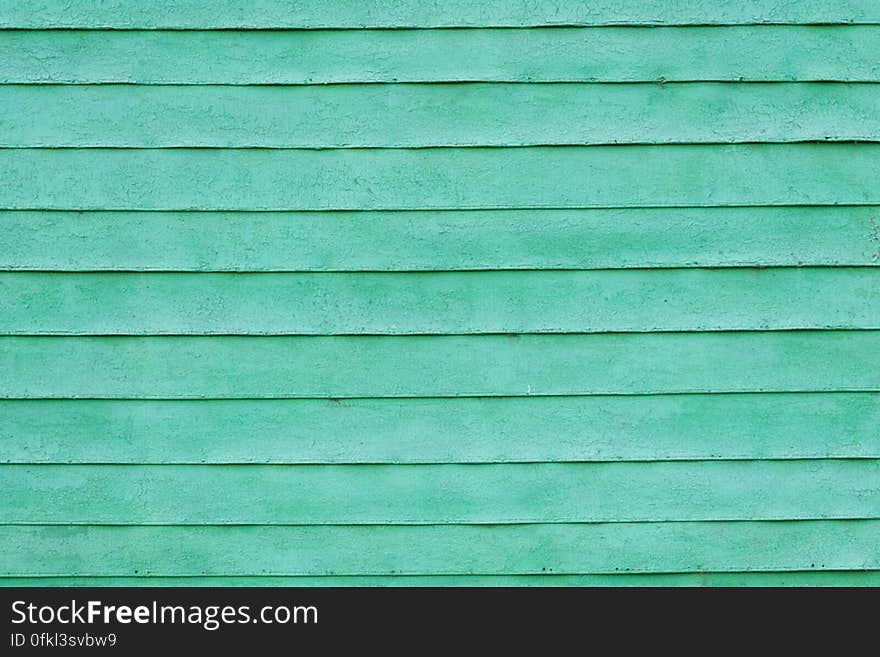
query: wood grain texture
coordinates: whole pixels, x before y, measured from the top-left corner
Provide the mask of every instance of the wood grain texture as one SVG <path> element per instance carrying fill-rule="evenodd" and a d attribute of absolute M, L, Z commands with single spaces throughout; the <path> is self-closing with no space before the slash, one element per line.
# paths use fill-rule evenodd
<path fill-rule="evenodd" d="M 874 26 L 760 26 L 722 27 L 655 27 L 650 29 L 621 27 L 528 29 L 245 31 L 0 31 L 0 83 L 119 83 L 160 84 L 310 84 L 364 82 L 449 82 L 472 81 L 517 82 L 756 81 L 880 81 L 880 29 Z"/>
<path fill-rule="evenodd" d="M 427 399 L 150 401 L 146 400 L 32 400 L 0 401 L 0 461 L 15 463 L 464 463 L 848 458 L 880 458 L 876 429 L 880 424 L 880 395 L 873 393 L 744 394 Z"/>
<path fill-rule="evenodd" d="M 764 571 L 880 570 L 880 520 L 842 521 L 720 522 L 414 526 L 240 526 L 236 527 L 138 526 L 0 526 L 0 547 L 6 556 L 0 564 L 0 576 L 113 576 L 272 575 L 551 574 L 678 573 Z"/>
<path fill-rule="evenodd" d="M 574 145 L 629 143 L 715 143 L 833 141 L 880 141 L 880 84 L 758 84 L 696 83 L 688 84 L 419 84 L 326 85 L 281 87 L 74 85 L 0 85 L 0 113 L 5 115 L 0 147 L 249 147 L 282 148 L 494 146 Z"/>
<path fill-rule="evenodd" d="M 760 145 L 601 146 L 581 147 L 299 150 L 129 149 L 0 149 L 0 178 L 11 182 L 0 188 L 0 205 L 3 209 L 160 210 L 341 210 L 584 207 L 633 207 L 830 204 L 864 205 L 880 203 L 880 144 L 769 144 Z"/>
<path fill-rule="evenodd" d="M 278 213 L 0 212 L 0 270 L 98 271 L 387 271 L 563 269 L 845 265 L 880 266 L 880 207 L 806 207 L 540 210 L 408 212 Z"/>
<path fill-rule="evenodd" d="M 341 337 L 0 337 L 0 398 L 241 398 L 450 397 L 713 392 L 880 391 L 880 331 L 800 331 L 792 332 L 600 334 L 585 335 Z"/>
<path fill-rule="evenodd" d="M 873 0 L 694 0 L 505 0 L 471 1 L 279 0 L 170 3 L 0 0 L 0 491 L 0 585 L 418 586 L 873 585 L 880 583 L 880 89 L 880 6 Z"/>
<path fill-rule="evenodd" d="M 842 0 L 832 3 L 821 0 L 751 0 L 746 3 L 728 3 L 723 0 L 701 0 L 685 3 L 674 0 L 601 0 L 568 2 L 564 0 L 488 0 L 477 3 L 466 0 L 452 0 L 439 5 L 428 0 L 409 0 L 389 4 L 380 0 L 339 0 L 329 3 L 318 0 L 303 0 L 294 4 L 281 0 L 265 0 L 257 4 L 239 0 L 220 0 L 210 3 L 199 0 L 186 0 L 161 7 L 135 0 L 115 0 L 96 4 L 87 0 L 34 0 L 24 5 L 14 0 L 3 0 L 0 4 L 0 27 L 7 28 L 185 28 L 205 29 L 226 28 L 443 27 L 478 26 L 483 27 L 556 25 L 798 23 L 880 23 L 880 8 L 871 0 Z"/>
<path fill-rule="evenodd" d="M 257 274 L 149 273 L 54 273 L 8 272 L 0 274 L 0 333 L 9 335 L 274 335 L 563 333 L 823 329 L 880 329 L 880 268 L 839 268 L 610 270 L 578 272 L 268 273 Z"/>
<path fill-rule="evenodd" d="M 408 525 L 749 520 L 786 520 L 880 518 L 880 460 L 713 461 L 709 462 L 390 465 L 0 465 L 0 485 L 8 493 L 0 498 L 0 524 L 117 525 Z"/>
<path fill-rule="evenodd" d="M 434 587 L 438 586 L 521 587 L 603 586 L 620 587 L 650 586 L 679 587 L 816 587 L 849 586 L 867 587 L 880 585 L 880 571 L 860 570 L 856 571 L 801 571 L 777 572 L 639 574 L 557 575 L 437 575 L 347 576 L 274 576 L 112 577 L 12 577 L 0 578 L 0 587 L 30 586 L 51 587 L 87 586 L 92 587 L 135 586 L 168 587 L 216 586 L 233 587 L 303 587 L 326 586 Z"/>

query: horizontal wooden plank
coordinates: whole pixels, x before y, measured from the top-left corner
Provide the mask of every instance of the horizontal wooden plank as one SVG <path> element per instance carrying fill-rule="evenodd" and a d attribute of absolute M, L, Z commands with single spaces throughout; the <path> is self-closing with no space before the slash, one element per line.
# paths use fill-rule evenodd
<path fill-rule="evenodd" d="M 471 336 L 337 337 L 0 337 L 0 398 L 225 398 L 499 396 L 712 392 L 817 391 L 880 391 L 880 331 L 799 331 L 793 332 Z"/>
<path fill-rule="evenodd" d="M 0 485 L 7 493 L 0 498 L 0 524 L 121 525 L 358 525 L 709 521 L 720 520 L 790 520 L 880 518 L 880 460 L 718 461 L 683 461 L 675 462 L 389 465 L 0 465 Z"/>
<path fill-rule="evenodd" d="M 880 520 L 826 521 L 554 524 L 532 525 L 378 526 L 163 526 L 0 526 L 0 576 L 114 576 L 271 575 L 578 574 L 722 572 L 763 571 L 880 570 Z"/>
<path fill-rule="evenodd" d="M 880 329 L 880 267 L 856 268 L 699 269 L 562 271 L 375 273 L 70 273 L 0 272 L 0 333 L 9 335 L 273 335 L 560 333 L 809 329 Z"/>
<path fill-rule="evenodd" d="M 506 148 L 283 150 L 247 149 L 4 149 L 0 150 L 0 179 L 9 182 L 0 187 L 0 207 L 5 209 L 160 210 L 338 210 L 582 207 L 880 204 L 880 144 L 753 144 L 747 145 L 609 146 Z"/>
<path fill-rule="evenodd" d="M 9 28 L 188 28 L 195 29 L 216 28 L 437 27 L 482 26 L 486 27 L 556 25 L 787 23 L 880 23 L 880 9 L 873 0 L 842 0 L 832 3 L 821 0 L 751 0 L 747 3 L 728 3 L 721 0 L 702 0 L 686 3 L 675 0 L 606 0 L 587 2 L 567 2 L 563 0 L 488 0 L 478 3 L 467 0 L 452 0 L 440 4 L 427 0 L 387 3 L 380 0 L 340 0 L 329 3 L 319 0 L 302 0 L 294 4 L 283 0 L 265 0 L 256 5 L 242 0 L 220 0 L 209 3 L 198 0 L 189 0 L 162 7 L 133 0 L 96 3 L 85 0 L 33 0 L 23 5 L 13 0 L 0 2 L 0 27 Z"/>
<path fill-rule="evenodd" d="M 32 400 L 0 401 L 0 463 L 445 463 L 576 461 L 638 461 L 735 459 L 880 458 L 876 429 L 880 424 L 880 395 L 873 393 L 728 394 L 686 395 L 354 400 L 216 400 L 212 401 L 84 400 Z"/>
<path fill-rule="evenodd" d="M 543 210 L 327 213 L 282 213 L 0 212 L 0 270 L 117 271 L 286 271 L 481 270 L 832 265 L 880 266 L 880 207 L 801 207 Z"/>
<path fill-rule="evenodd" d="M 310 84 L 314 83 L 487 81 L 506 82 L 625 82 L 714 80 L 725 81 L 880 81 L 880 29 L 873 26 L 761 26 L 728 27 L 580 28 L 414 30 L 127 32 L 99 31 L 0 31 L 0 83 L 129 83 L 152 84 Z"/>
<path fill-rule="evenodd" d="M 751 586 L 822 587 L 853 586 L 866 587 L 880 585 L 880 571 L 860 570 L 856 571 L 802 571 L 778 572 L 639 574 L 557 575 L 436 575 L 346 576 L 270 576 L 118 577 L 22 577 L 0 578 L 0 587 L 38 586 L 43 587 L 136 587 L 140 586 L 161 587 L 253 587 L 372 586 L 417 587 L 452 586 L 507 587 L 620 586 L 733 587 Z"/>
<path fill-rule="evenodd" d="M 880 141 L 880 84 L 795 83 L 785 84 L 694 83 L 690 84 L 390 84 L 265 87 L 242 86 L 0 85 L 0 111 L 5 117 L 0 147 L 251 147 L 284 148 L 580 145 L 589 144 L 718 143 L 832 141 Z"/>

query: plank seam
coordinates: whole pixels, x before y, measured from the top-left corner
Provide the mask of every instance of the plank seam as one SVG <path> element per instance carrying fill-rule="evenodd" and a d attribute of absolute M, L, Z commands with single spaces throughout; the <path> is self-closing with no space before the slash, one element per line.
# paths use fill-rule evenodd
<path fill-rule="evenodd" d="M 0 521 L 0 527 L 75 527 L 120 528 L 140 527 L 157 528 L 173 527 L 178 528 L 278 528 L 291 527 L 348 528 L 411 527 L 415 528 L 436 527 L 477 527 L 490 528 L 499 527 L 546 526 L 651 525 L 760 524 L 773 524 L 855 522 L 876 522 L 880 517 L 873 516 L 839 516 L 788 518 L 743 518 L 737 519 L 723 518 L 700 520 L 648 520 L 598 521 L 546 520 L 495 522 L 439 522 L 433 521 L 419 522 L 317 523 L 165 523 L 72 522 L 68 521 L 46 522 L 10 522 Z"/>
<path fill-rule="evenodd" d="M 661 392 L 603 393 L 572 394 L 568 393 L 538 393 L 515 395 L 508 394 L 444 395 L 427 396 L 423 395 L 375 396 L 331 396 L 317 397 L 313 396 L 239 397 L 235 396 L 225 397 L 195 396 L 169 397 L 158 396 L 128 397 L 95 397 L 91 396 L 73 397 L 68 396 L 52 397 L 35 396 L 31 397 L 0 396 L 0 402 L 10 402 L 19 401 L 26 402 L 39 401 L 46 402 L 69 401 L 116 401 L 121 402 L 152 401 L 205 401 L 299 401 L 304 400 L 338 402 L 353 400 L 483 399 L 524 399 L 549 398 L 610 397 L 636 397 L 714 395 L 733 395 L 844 394 L 864 394 L 873 395 L 880 392 L 880 388 L 839 388 L 833 390 L 813 389 L 697 391 Z"/>
<path fill-rule="evenodd" d="M 5 466 L 20 466 L 35 467 L 56 466 L 60 467 L 75 466 L 105 466 L 122 468 L 175 466 L 210 467 L 262 467 L 285 468 L 292 467 L 405 466 L 443 466 L 526 465 L 559 464 L 563 465 L 600 464 L 707 463 L 713 464 L 724 463 L 762 462 L 845 461 L 858 462 L 880 460 L 880 451 L 874 455 L 853 456 L 845 454 L 814 456 L 784 456 L 756 457 L 751 455 L 743 456 L 727 456 L 716 458 L 669 457 L 649 459 L 645 458 L 631 459 L 623 458 L 566 460 L 459 461 L 455 460 L 435 461 L 403 461 L 397 460 L 375 461 L 97 461 L 53 461 L 43 460 L 21 461 L 0 460 L 0 470 Z"/>
<path fill-rule="evenodd" d="M 707 22 L 625 21 L 587 22 L 536 22 L 526 25 L 503 23 L 484 25 L 472 24 L 456 25 L 452 24 L 420 25 L 399 24 L 395 25 L 380 25 L 297 27 L 278 25 L 262 27 L 246 26 L 208 27 L 201 28 L 164 26 L 152 27 L 144 25 L 130 26 L 117 26 L 99 23 L 86 27 L 76 27 L 60 25 L 47 25 L 38 27 L 0 26 L 0 32 L 92 32 L 97 31 L 120 32 L 171 32 L 175 33 L 236 32 L 258 33 L 265 32 L 351 32 L 366 31 L 385 32 L 410 31 L 504 30 L 596 29 L 625 27 L 651 29 L 673 28 L 756 27 L 767 26 L 818 27 L 878 26 L 880 21 L 847 20 L 843 19 L 837 21 L 815 21 L 793 22 L 789 21 Z"/>
<path fill-rule="evenodd" d="M 768 209 L 789 208 L 831 208 L 835 209 L 858 208 L 880 208 L 880 203 L 790 203 L 745 205 L 741 204 L 717 205 L 647 205 L 635 206 L 623 205 L 587 206 L 583 205 L 555 206 L 479 207 L 404 208 L 373 208 L 277 209 L 202 209 L 184 208 L 171 210 L 165 209 L 123 208 L 97 208 L 91 209 L 75 208 L 8 207 L 0 206 L 0 212 L 9 213 L 31 213 L 38 212 L 53 213 L 64 212 L 79 215 L 102 214 L 165 214 L 169 213 L 205 215 L 228 214 L 258 214 L 262 215 L 285 214 L 394 214 L 443 213 L 515 212 L 530 211 L 539 212 L 557 210 L 561 211 L 626 210 L 667 210 L 701 208 L 710 210 L 716 208 Z"/>

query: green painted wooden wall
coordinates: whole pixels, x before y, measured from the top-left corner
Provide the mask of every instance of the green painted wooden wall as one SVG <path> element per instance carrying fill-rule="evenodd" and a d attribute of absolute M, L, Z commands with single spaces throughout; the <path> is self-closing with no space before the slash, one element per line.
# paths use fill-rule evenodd
<path fill-rule="evenodd" d="M 0 1 L 0 583 L 33 585 L 498 585 L 880 585 L 880 4 L 875 0 L 463 0 L 154 1 Z"/>

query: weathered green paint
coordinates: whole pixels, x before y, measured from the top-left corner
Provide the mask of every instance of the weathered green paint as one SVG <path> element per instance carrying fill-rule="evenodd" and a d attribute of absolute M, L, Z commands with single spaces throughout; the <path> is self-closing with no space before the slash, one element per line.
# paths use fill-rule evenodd
<path fill-rule="evenodd" d="M 183 274 L 173 273 L 40 273 L 9 272 L 0 274 L 0 333 L 7 335 L 272 335 L 562 333 L 807 329 L 880 329 L 880 268 L 839 268 L 614 270 L 535 272 L 499 272 Z"/>
<path fill-rule="evenodd" d="M 119 576 L 266 575 L 583 574 L 838 570 L 880 570 L 880 520 L 814 521 L 770 521 L 487 525 L 273 526 L 0 526 L 0 576 Z"/>
<path fill-rule="evenodd" d="M 786 585 L 876 585 L 880 576 L 880 211 L 880 6 L 873 0 L 696 0 L 491 0 L 487 2 L 270 0 L 169 3 L 0 0 L 0 491 L 0 585 Z"/>
<path fill-rule="evenodd" d="M 880 84 L 762 84 L 692 83 L 660 85 L 630 84 L 456 84 L 326 85 L 287 87 L 212 87 L 29 85 L 0 85 L 0 109 L 7 132 L 0 134 L 0 147 L 257 147 L 284 148 L 580 145 L 626 143 L 710 143 L 833 141 L 880 141 Z"/>
<path fill-rule="evenodd" d="M 235 337 L 0 337 L 0 398 L 300 398 L 563 395 L 710 392 L 880 391 L 880 331 L 797 331 L 791 332 L 669 333 L 566 335 Z"/>
<path fill-rule="evenodd" d="M 10 182 L 0 188 L 0 207 L 9 209 L 250 210 L 287 210 L 525 208 L 851 204 L 880 204 L 880 144 L 807 144 L 787 144 L 485 148 L 279 150 L 157 149 L 0 149 L 0 179 Z"/>
<path fill-rule="evenodd" d="M 0 457 L 8 463 L 416 463 L 625 461 L 838 458 L 879 458 L 880 395 L 872 393 L 745 394 L 419 399 L 149 401 L 145 400 L 30 400 L 0 401 Z"/>
<path fill-rule="evenodd" d="M 574 586 L 651 587 L 832 587 L 842 586 L 875 587 L 880 585 L 880 571 L 859 570 L 855 571 L 801 571 L 779 572 L 641 574 L 555 575 L 436 575 L 346 576 L 265 576 L 121 577 L 28 577 L 0 578 L 0 587 L 30 586 L 53 587 L 87 586 L 92 587 L 146 586 L 159 587 L 206 587 L 210 586 L 249 587 L 324 587 L 328 586 L 413 587 L 461 586 L 498 587 L 525 587 L 529 586 L 552 587 Z"/>
<path fill-rule="evenodd" d="M 756 0 L 733 3 L 722 0 L 695 0 L 684 3 L 679 0 L 568 0 L 450 0 L 439 4 L 431 0 L 412 0 L 391 3 L 381 0 L 300 0 L 294 4 L 286 0 L 265 0 L 255 3 L 244 0 L 186 0 L 160 5 L 134 0 L 115 0 L 96 3 L 89 0 L 33 0 L 23 4 L 15 0 L 1 0 L 0 5 L 0 27 L 27 28 L 187 28 L 204 29 L 221 28 L 434 27 L 456 27 L 474 25 L 482 27 L 555 25 L 676 24 L 797 23 L 880 23 L 880 7 L 872 0 Z"/>
<path fill-rule="evenodd" d="M 0 83 L 128 83 L 151 84 L 310 84 L 364 82 L 580 82 L 707 81 L 880 81 L 880 29 L 874 26 L 783 26 L 613 28 L 402 30 L 228 31 L 0 31 Z"/>
<path fill-rule="evenodd" d="M 880 489 L 870 483 L 880 480 L 880 460 L 825 460 L 677 462 L 395 465 L 102 465 L 0 465 L 0 487 L 7 492 L 0 499 L 0 524 L 219 525 L 330 525 L 467 524 L 831 519 L 880 518 Z"/>
<path fill-rule="evenodd" d="M 454 270 L 569 269 L 837 265 L 880 266 L 880 207 L 814 207 L 797 207 L 463 211 L 290 213 L 40 212 L 24 211 L 0 212 L 0 270 L 93 271 L 449 271 Z"/>

